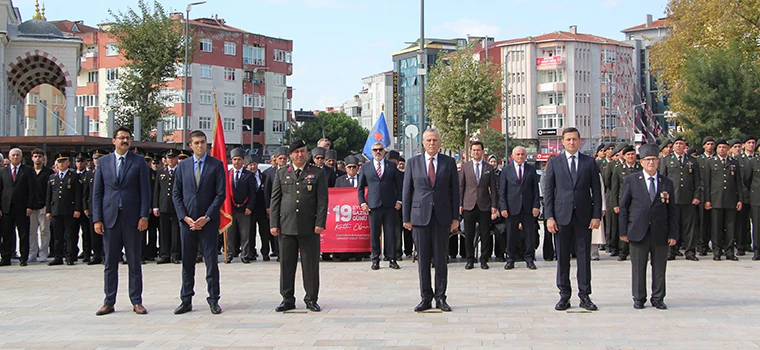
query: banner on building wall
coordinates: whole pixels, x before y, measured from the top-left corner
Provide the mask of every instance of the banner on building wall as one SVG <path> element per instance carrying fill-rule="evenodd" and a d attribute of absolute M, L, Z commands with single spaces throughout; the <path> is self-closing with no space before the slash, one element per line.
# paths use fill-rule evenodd
<path fill-rule="evenodd" d="M 354 188 L 329 188 L 328 210 L 326 228 L 321 234 L 321 252 L 340 253 L 365 252 L 371 251 L 370 242 L 370 237 L 369 214 L 364 212 L 358 202 L 357 190 Z"/>
<path fill-rule="evenodd" d="M 557 55 L 557 56 L 544 57 L 540 57 L 536 59 L 536 66 L 557 65 L 561 64 L 562 62 L 562 56 Z"/>

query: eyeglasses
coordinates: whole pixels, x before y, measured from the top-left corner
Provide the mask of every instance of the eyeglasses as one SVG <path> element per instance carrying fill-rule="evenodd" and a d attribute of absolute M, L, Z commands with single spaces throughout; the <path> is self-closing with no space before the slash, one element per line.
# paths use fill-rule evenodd
<path fill-rule="evenodd" d="M 355 165 L 348 165 L 350 166 L 346 166 L 346 168 L 357 168 L 357 166 Z"/>
<path fill-rule="evenodd" d="M 656 161 L 660 161 L 659 160 L 658 158 L 645 158 L 640 160 L 644 162 L 649 162 L 651 163 Z"/>
<path fill-rule="evenodd" d="M 377 149 L 372 149 L 373 152 L 380 152 L 385 150 L 383 148 L 379 148 Z"/>

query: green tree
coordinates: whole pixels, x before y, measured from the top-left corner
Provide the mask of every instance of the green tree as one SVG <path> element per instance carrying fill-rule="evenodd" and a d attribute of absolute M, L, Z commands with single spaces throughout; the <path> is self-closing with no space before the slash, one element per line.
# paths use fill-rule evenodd
<path fill-rule="evenodd" d="M 456 52 L 445 56 L 441 53 L 438 64 L 429 72 L 425 96 L 427 115 L 431 119 L 431 124 L 438 128 L 441 133 L 444 148 L 452 150 L 464 150 L 467 139 L 465 121 L 469 119 L 471 125 L 479 125 L 489 120 L 494 116 L 502 101 L 502 97 L 499 91 L 501 84 L 501 79 L 498 65 L 474 59 L 474 45 L 467 46 L 458 48 Z"/>
<path fill-rule="evenodd" d="M 321 120 L 324 125 L 325 136 L 331 140 L 332 149 L 336 150 L 338 154 L 338 159 L 342 159 L 351 154 L 361 154 L 369 134 L 368 130 L 361 127 L 357 121 L 348 116 L 344 113 L 331 113 L 322 111 L 316 116 Z M 309 149 L 316 147 L 318 140 L 322 138 L 322 127 L 319 120 L 301 123 L 300 125 L 295 124 L 293 128 L 293 137 L 305 140 Z"/>
<path fill-rule="evenodd" d="M 108 10 L 112 19 L 108 29 L 110 35 L 116 40 L 120 52 L 124 57 L 126 62 L 119 72 L 119 89 L 117 95 L 118 104 L 114 109 L 119 124 L 133 127 L 134 116 L 141 116 L 142 130 L 133 131 L 146 137 L 156 127 L 156 123 L 173 113 L 167 108 L 171 97 L 161 91 L 175 75 L 177 65 L 183 63 L 184 55 L 184 31 L 180 21 L 172 20 L 159 1 L 154 1 L 152 9 L 144 0 L 138 0 L 138 10 L 130 8 L 125 12 Z"/>
<path fill-rule="evenodd" d="M 475 136 L 479 140 L 485 144 L 485 153 L 488 155 L 495 155 L 502 159 L 506 156 L 511 155 L 511 150 L 515 147 L 519 146 L 528 147 L 530 142 L 529 140 L 516 139 L 514 134 L 510 134 L 509 143 L 509 153 L 506 152 L 505 145 L 505 135 L 501 132 L 489 127 L 484 127 L 479 130 Z"/>

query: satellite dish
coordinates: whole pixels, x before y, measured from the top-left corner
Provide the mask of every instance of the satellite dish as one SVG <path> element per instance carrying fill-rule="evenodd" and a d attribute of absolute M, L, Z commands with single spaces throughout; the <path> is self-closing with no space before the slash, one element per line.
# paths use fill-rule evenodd
<path fill-rule="evenodd" d="M 417 126 L 412 124 L 413 125 L 408 125 L 405 129 L 405 135 L 411 138 L 415 138 L 419 133 L 419 130 Z"/>

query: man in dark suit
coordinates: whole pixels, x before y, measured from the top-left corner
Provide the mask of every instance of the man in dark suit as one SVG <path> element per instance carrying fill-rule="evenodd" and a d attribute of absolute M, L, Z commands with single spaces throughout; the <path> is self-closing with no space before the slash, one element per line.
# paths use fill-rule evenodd
<path fill-rule="evenodd" d="M 81 214 L 82 208 L 81 203 L 82 195 L 78 175 L 69 169 L 70 161 L 70 156 L 66 151 L 54 155 L 58 171 L 48 179 L 46 202 L 46 217 L 50 220 L 55 238 L 54 249 L 56 258 L 47 265 L 62 265 L 65 255 L 67 265 L 75 265 L 77 254 L 78 232 L 75 221 Z"/>
<path fill-rule="evenodd" d="M 175 309 L 174 314 L 183 314 L 192 310 L 192 299 L 194 295 L 195 275 L 195 261 L 191 258 L 197 255 L 199 244 L 206 266 L 206 278 L 209 295 L 207 299 L 212 314 L 220 314 L 222 310 L 218 303 L 220 292 L 217 248 L 219 231 L 220 210 L 226 197 L 226 171 L 221 161 L 207 154 L 208 147 L 206 134 L 199 130 L 190 133 L 190 146 L 194 155 L 187 160 L 179 163 L 173 190 L 173 200 L 180 224 L 180 230 L 182 249 L 182 273 L 181 304 Z"/>
<path fill-rule="evenodd" d="M 477 224 L 477 235 L 480 240 L 480 261 L 481 269 L 489 269 L 487 262 L 491 256 L 492 248 L 490 233 L 490 220 L 498 213 L 497 190 L 496 186 L 497 180 L 493 167 L 484 160 L 484 144 L 479 141 L 473 141 L 470 146 L 471 161 L 465 162 L 458 175 L 459 187 L 459 212 L 464 222 L 467 262 L 465 266 L 467 270 L 474 268 L 475 256 L 475 233 Z"/>
<path fill-rule="evenodd" d="M 594 312 L 598 307 L 590 300 L 591 288 L 590 246 L 591 230 L 599 227 L 600 223 L 602 206 L 599 170 L 593 158 L 578 152 L 580 145 L 580 133 L 576 128 L 570 127 L 563 130 L 562 140 L 565 150 L 561 155 L 552 159 L 543 175 L 546 179 L 544 197 L 544 206 L 548 230 L 557 236 L 557 285 L 560 292 L 560 301 L 554 306 L 557 311 L 569 309 L 572 290 L 569 277 L 570 269 L 570 254 L 574 244 L 577 261 L 577 276 L 581 308 Z"/>
<path fill-rule="evenodd" d="M 264 180 L 264 202 L 266 214 L 265 220 L 261 221 L 265 223 L 259 223 L 260 227 L 259 230 L 262 230 L 262 226 L 266 228 L 266 234 L 270 237 L 271 253 L 270 255 L 278 257 L 277 261 L 279 262 L 279 239 L 271 235 L 269 228 L 270 212 L 270 205 L 271 193 L 274 179 L 278 170 L 285 167 L 288 163 L 288 147 L 279 147 L 273 155 L 274 159 L 274 165 L 263 172 Z"/>
<path fill-rule="evenodd" d="M 103 239 L 102 235 L 95 233 L 94 228 L 94 223 L 92 220 L 92 198 L 94 182 L 94 175 L 98 170 L 97 164 L 98 164 L 100 158 L 108 154 L 108 152 L 102 149 L 95 149 L 90 152 L 93 164 L 92 168 L 88 169 L 84 183 L 87 184 L 82 188 L 83 196 L 82 202 L 85 215 L 89 218 L 90 226 L 90 236 L 93 255 L 91 259 L 86 263 L 89 265 L 98 265 L 103 263 L 104 259 L 104 254 Z"/>
<path fill-rule="evenodd" d="M 104 305 L 95 314 L 99 316 L 114 313 L 118 284 L 118 266 L 122 250 L 124 249 L 129 269 L 129 295 L 135 314 L 148 314 L 142 303 L 142 282 L 141 259 L 143 244 L 143 233 L 148 227 L 148 216 L 151 208 L 150 173 L 143 157 L 129 151 L 133 134 L 130 129 L 122 126 L 116 129 L 113 135 L 114 152 L 99 159 L 93 185 L 92 206 L 92 219 L 96 233 L 103 236 L 105 259 L 104 281 L 105 298 Z"/>
<path fill-rule="evenodd" d="M 355 156 L 348 156 L 345 160 L 345 164 L 346 174 L 341 176 L 336 179 L 336 188 L 343 188 L 350 187 L 357 188 L 359 185 L 359 179 L 358 172 L 359 174 L 358 162 Z"/>
<path fill-rule="evenodd" d="M 91 229 L 92 225 L 87 215 L 81 215 L 76 220 L 77 231 L 81 230 L 82 252 L 79 256 L 83 259 L 83 263 L 87 263 L 91 260 L 93 250 L 91 237 L 93 234 Z M 78 152 L 74 155 L 75 163 L 75 170 L 79 178 L 81 191 L 83 195 L 82 204 L 83 209 L 88 208 L 86 202 L 86 197 L 91 193 L 88 188 L 88 182 L 90 171 L 86 169 L 87 163 L 90 156 L 87 152 Z"/>
<path fill-rule="evenodd" d="M 393 269 L 400 269 L 396 259 L 396 235 L 398 212 L 401 207 L 401 198 L 403 186 L 402 177 L 395 164 L 385 160 L 385 149 L 382 142 L 377 142 L 371 146 L 374 159 L 364 164 L 359 172 L 358 199 L 363 211 L 369 213 L 371 238 L 372 260 L 371 270 L 378 270 L 380 259 L 380 234 L 383 233 L 383 255 L 390 261 L 389 267 Z M 365 197 L 365 187 L 368 189 Z"/>
<path fill-rule="evenodd" d="M 607 213 L 605 218 L 610 218 L 610 221 L 614 222 L 614 230 L 619 230 L 619 225 L 617 217 L 619 216 L 619 204 L 622 197 L 622 190 L 624 178 L 631 174 L 639 172 L 642 170 L 640 163 L 636 161 L 636 149 L 632 146 L 628 145 L 623 148 L 622 152 L 621 162 L 617 162 L 611 170 L 611 174 L 610 193 L 607 197 L 607 207 L 613 208 L 612 213 Z M 629 246 L 627 242 L 620 240 L 618 234 L 613 234 L 608 244 L 612 245 L 614 250 L 619 252 L 618 261 L 624 261 L 628 258 L 629 252 Z"/>
<path fill-rule="evenodd" d="M 303 283 L 306 293 L 304 299 L 307 309 L 316 312 L 321 311 L 321 306 L 317 303 L 319 290 L 319 269 L 320 233 L 325 229 L 328 206 L 328 186 L 325 172 L 319 167 L 308 165 L 306 161 L 307 153 L 306 143 L 299 138 L 290 145 L 288 152 L 292 162 L 291 166 L 279 168 L 273 181 L 270 211 L 270 233 L 280 239 L 280 293 L 283 299 L 280 305 L 274 309 L 279 312 L 295 309 L 295 277 L 299 251 L 301 255 Z"/>
<path fill-rule="evenodd" d="M 170 262 L 175 264 L 179 264 L 181 259 L 181 244 L 179 230 L 179 223 L 174 205 L 172 196 L 173 186 L 175 182 L 179 151 L 175 149 L 167 149 L 164 153 L 166 165 L 163 169 L 158 170 L 155 181 L 152 205 L 154 216 L 158 217 L 160 224 L 159 237 L 160 257 L 156 264 L 165 264 Z"/>
<path fill-rule="evenodd" d="M 748 190 L 749 196 L 749 203 L 751 207 L 752 233 L 754 243 L 752 260 L 756 261 L 760 260 L 760 158 L 755 156 L 748 159 L 745 168 L 744 179 L 743 179 L 745 186 Z"/>
<path fill-rule="evenodd" d="M 325 167 L 330 169 L 336 176 L 336 182 L 337 178 L 346 174 L 346 172 L 341 170 L 337 168 L 337 152 L 335 149 L 327 150 L 326 154 Z"/>
<path fill-rule="evenodd" d="M 244 158 L 246 155 L 246 151 L 240 148 L 236 148 L 231 151 L 231 161 L 233 168 L 229 172 L 228 180 L 232 182 L 232 224 L 228 230 L 227 245 L 227 257 L 226 263 L 231 263 L 233 256 L 233 252 L 240 248 L 240 258 L 243 263 L 249 263 L 252 259 L 256 251 L 255 246 L 256 236 L 251 234 L 251 223 L 250 216 L 255 208 L 257 189 L 258 185 L 253 174 L 244 167 Z"/>
<path fill-rule="evenodd" d="M 450 233 L 459 227 L 458 217 L 460 200 L 459 184 L 456 163 L 454 159 L 439 152 L 441 145 L 441 138 L 438 129 L 428 129 L 422 134 L 424 153 L 409 158 L 405 171 L 403 193 L 403 224 L 406 229 L 412 230 L 418 257 L 418 272 L 420 283 L 421 301 L 415 308 L 415 313 L 431 309 L 431 302 L 435 298 L 437 308 L 447 312 L 452 310 L 446 300 L 448 237 Z M 435 291 L 431 286 L 431 278 L 430 274 L 431 260 L 435 267 Z"/>
<path fill-rule="evenodd" d="M 632 267 L 632 291 L 635 309 L 643 309 L 647 295 L 646 280 L 648 259 L 651 255 L 652 275 L 652 289 L 651 304 L 658 309 L 667 309 L 664 300 L 666 289 L 665 278 L 669 246 L 675 246 L 678 235 L 678 222 L 676 204 L 672 199 L 675 194 L 673 183 L 669 178 L 657 172 L 658 165 L 658 147 L 654 144 L 646 144 L 640 147 L 641 163 L 644 171 L 634 173 L 624 179 L 622 199 L 619 204 L 620 240 L 630 243 L 630 248 Z"/>
<path fill-rule="evenodd" d="M 705 209 L 711 212 L 713 259 L 717 261 L 721 260 L 721 255 L 725 254 L 726 260 L 739 261 L 734 252 L 735 223 L 737 212 L 741 211 L 744 192 L 740 180 L 739 164 L 736 160 L 728 156 L 729 145 L 725 140 L 718 140 L 717 145 L 717 156 L 706 160 L 706 170 Z"/>
<path fill-rule="evenodd" d="M 748 187 L 744 186 L 743 189 L 745 193 L 743 197 L 743 203 L 742 210 L 737 213 L 736 226 L 736 255 L 743 256 L 746 251 L 752 252 L 752 243 L 750 219 L 751 219 L 751 210 L 750 197 L 748 192 Z M 755 147 L 756 141 L 755 137 L 747 135 L 741 141 L 743 150 L 739 155 L 734 157 L 739 163 L 741 177 L 752 176 L 748 171 L 748 165 L 751 159 L 755 158 Z"/>
<path fill-rule="evenodd" d="M 502 216 L 508 220 L 508 238 L 507 261 L 504 268 L 508 270 L 513 268 L 521 242 L 525 244 L 524 259 L 528 268 L 535 270 L 535 248 L 537 244 L 535 235 L 536 227 L 536 219 L 540 212 L 539 182 L 535 167 L 526 163 L 527 153 L 523 146 L 513 147 L 512 156 L 513 162 L 504 167 L 499 182 L 499 200 Z M 520 224 L 524 233 L 521 240 L 519 228 Z"/>
<path fill-rule="evenodd" d="M 21 163 L 23 157 L 21 149 L 14 148 L 9 151 L 9 158 L 10 162 L 9 169 L 12 184 L 11 201 L 9 211 L 2 211 L 2 234 L 4 235 L 2 247 L 2 260 L 0 260 L 0 266 L 10 264 L 10 260 L 16 249 L 16 231 L 18 235 L 19 243 L 20 266 L 27 266 L 29 257 L 29 242 L 30 218 L 36 197 L 36 193 L 35 178 L 31 167 Z"/>

